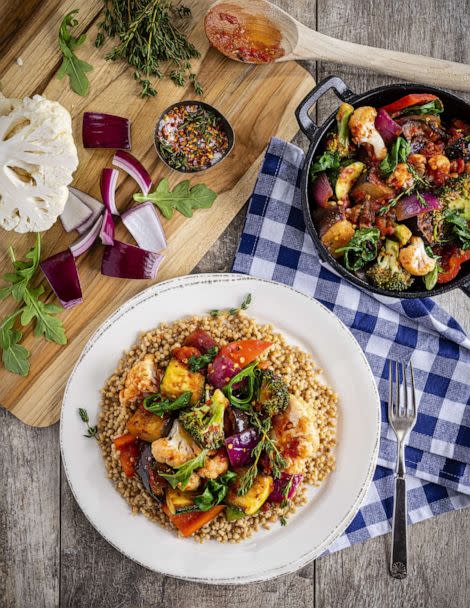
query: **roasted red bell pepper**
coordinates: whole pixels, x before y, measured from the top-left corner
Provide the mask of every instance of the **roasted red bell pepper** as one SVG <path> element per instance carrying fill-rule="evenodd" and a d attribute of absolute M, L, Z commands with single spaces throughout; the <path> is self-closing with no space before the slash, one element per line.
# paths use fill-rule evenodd
<path fill-rule="evenodd" d="M 387 105 L 380 108 L 392 115 L 406 108 L 430 102 L 434 100 L 438 99 L 438 97 L 432 94 L 418 94 L 414 93 L 405 96 Z"/>
<path fill-rule="evenodd" d="M 208 333 L 201 329 L 196 329 L 189 335 L 187 337 L 184 342 L 184 345 L 194 347 L 198 349 L 204 354 L 212 348 L 216 346 L 216 342 Z"/>
<path fill-rule="evenodd" d="M 470 260 L 470 249 L 468 250 L 455 249 L 449 256 L 443 256 L 440 262 L 440 264 L 444 271 L 439 272 L 437 279 L 437 284 L 444 284 L 454 279 L 459 273 L 462 264 Z"/>
<path fill-rule="evenodd" d="M 172 351 L 172 356 L 182 363 L 187 365 L 188 361 L 192 356 L 199 357 L 201 356 L 201 351 L 195 347 L 189 346 L 184 346 L 176 348 Z"/>
<path fill-rule="evenodd" d="M 225 505 L 218 505 L 207 511 L 199 512 L 191 512 L 174 515 L 171 514 L 166 504 L 162 504 L 162 509 L 171 521 L 181 533 L 185 537 L 189 537 L 207 523 L 216 517 L 225 507 Z"/>
<path fill-rule="evenodd" d="M 258 356 L 272 344 L 271 342 L 253 339 L 248 339 L 246 340 L 241 340 L 230 343 L 220 349 L 219 354 L 226 356 L 237 364 L 242 368 L 254 361 Z"/>
<path fill-rule="evenodd" d="M 135 469 L 140 453 L 140 448 L 134 436 L 128 433 L 115 439 L 114 442 L 117 450 L 119 451 L 120 461 L 122 468 L 127 477 L 131 477 L 135 475 Z"/>

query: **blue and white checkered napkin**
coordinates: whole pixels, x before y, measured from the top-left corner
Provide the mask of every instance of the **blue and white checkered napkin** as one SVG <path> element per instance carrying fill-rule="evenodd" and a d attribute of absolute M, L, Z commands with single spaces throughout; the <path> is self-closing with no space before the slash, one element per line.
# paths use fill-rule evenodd
<path fill-rule="evenodd" d="M 408 498 L 409 518 L 412 523 L 449 511 L 470 506 L 470 341 L 457 322 L 429 298 L 410 300 L 401 300 L 367 294 L 342 279 L 320 260 L 310 237 L 306 232 L 301 208 L 299 184 L 304 155 L 300 148 L 274 138 L 270 143 L 249 206 L 246 222 L 233 267 L 234 271 L 285 283 L 315 298 L 336 314 L 351 330 L 366 354 L 378 385 L 382 408 L 382 423 L 379 459 L 373 482 L 360 510 L 346 531 L 329 549 L 334 551 L 389 531 L 392 513 L 394 468 L 396 446 L 393 432 L 387 421 L 388 360 L 408 360 L 413 356 L 419 410 L 417 423 L 411 434 L 405 455 L 408 473 Z"/>

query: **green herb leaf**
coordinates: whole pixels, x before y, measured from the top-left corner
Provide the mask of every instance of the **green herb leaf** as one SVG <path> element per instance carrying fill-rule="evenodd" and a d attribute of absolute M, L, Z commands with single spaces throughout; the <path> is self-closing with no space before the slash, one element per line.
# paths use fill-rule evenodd
<path fill-rule="evenodd" d="M 218 352 L 218 347 L 212 347 L 204 354 L 199 357 L 191 356 L 188 361 L 188 366 L 191 372 L 197 372 L 204 368 L 213 361 Z"/>
<path fill-rule="evenodd" d="M 380 231 L 374 227 L 372 228 L 363 228 L 356 230 L 354 235 L 347 245 L 336 250 L 336 253 L 344 253 L 344 260 L 347 270 L 356 271 L 362 268 L 369 262 L 373 260 L 377 257 L 378 249 L 378 242 L 380 238 Z"/>
<path fill-rule="evenodd" d="M 172 401 L 167 399 L 163 399 L 161 395 L 158 393 L 145 397 L 143 403 L 144 409 L 156 415 L 163 416 L 166 412 L 175 411 L 187 407 L 190 403 L 192 395 L 192 391 L 185 391 L 176 399 Z"/>
<path fill-rule="evenodd" d="M 237 476 L 235 472 L 231 471 L 229 471 L 215 479 L 211 479 L 208 481 L 203 493 L 200 495 L 195 497 L 194 502 L 201 511 L 206 511 L 219 504 L 224 500 L 228 492 L 230 482 L 234 480 Z"/>
<path fill-rule="evenodd" d="M 315 159 L 310 168 L 310 179 L 314 180 L 320 172 L 337 171 L 340 167 L 340 155 L 336 152 L 325 151 L 323 154 Z"/>
<path fill-rule="evenodd" d="M 30 353 L 25 347 L 18 343 L 22 336 L 21 332 L 14 331 L 11 342 L 8 347 L 3 349 L 2 358 L 2 362 L 7 370 L 18 375 L 27 376 L 29 372 L 30 366 L 29 359 Z"/>
<path fill-rule="evenodd" d="M 35 319 L 36 323 L 34 331 L 34 336 L 42 336 L 47 340 L 63 345 L 67 343 L 65 331 L 60 319 L 54 316 L 60 310 L 57 306 L 45 303 L 37 298 L 44 292 L 41 288 L 36 290 L 26 290 L 24 294 L 24 301 L 26 306 L 21 316 L 21 324 L 25 326 Z"/>
<path fill-rule="evenodd" d="M 256 380 L 255 379 L 255 369 L 258 364 L 258 360 L 255 360 L 233 377 L 227 385 L 223 389 L 224 392 L 232 405 L 243 410 L 251 410 L 250 402 L 253 400 Z M 243 379 L 247 379 L 247 386 L 246 395 L 240 399 L 233 394 L 233 387 L 237 385 Z"/>
<path fill-rule="evenodd" d="M 204 449 L 197 456 L 176 469 L 176 472 L 171 474 L 159 473 L 160 476 L 167 480 L 171 487 L 174 489 L 180 484 L 180 488 L 184 491 L 189 481 L 190 477 L 194 470 L 203 466 L 208 452 L 208 450 Z"/>
<path fill-rule="evenodd" d="M 88 63 L 80 59 L 75 55 L 74 50 L 84 43 L 86 37 L 85 33 L 76 38 L 71 35 L 70 30 L 78 25 L 78 21 L 74 16 L 79 12 L 79 8 L 67 13 L 63 19 L 58 34 L 59 47 L 63 55 L 63 60 L 56 77 L 60 80 L 68 74 L 71 88 L 77 94 L 83 96 L 87 95 L 89 90 L 89 81 L 85 73 L 92 71 L 93 67 Z"/>
<path fill-rule="evenodd" d="M 437 115 L 443 112 L 444 108 L 440 98 L 421 105 L 412 106 L 405 108 L 399 112 L 399 116 L 411 115 L 415 115 L 432 114 Z"/>
<path fill-rule="evenodd" d="M 406 163 L 408 156 L 411 152 L 411 145 L 404 137 L 399 136 L 394 143 L 390 151 L 385 158 L 379 165 L 381 170 L 386 175 L 391 175 L 399 163 Z"/>
<path fill-rule="evenodd" d="M 154 192 L 147 195 L 141 194 L 135 194 L 133 199 L 139 202 L 144 202 L 149 200 L 158 207 L 165 218 L 170 219 L 173 215 L 173 211 L 176 210 L 186 217 L 192 217 L 193 209 L 210 208 L 218 195 L 204 184 L 200 184 L 190 187 L 190 180 L 185 180 L 179 183 L 170 192 L 168 179 L 164 178 L 160 182 Z"/>
<path fill-rule="evenodd" d="M 459 243 L 462 249 L 466 250 L 466 249 L 470 248 L 470 233 L 469 222 L 459 214 L 454 212 L 447 212 L 444 216 L 444 221 L 448 224 L 450 228 L 451 234 Z"/>
<path fill-rule="evenodd" d="M 88 438 L 92 438 L 96 436 L 98 432 L 98 426 L 90 426 L 89 423 L 89 417 L 86 409 L 82 408 L 78 408 L 78 412 L 81 419 L 87 426 L 87 431 L 85 435 L 84 436 Z"/>
<path fill-rule="evenodd" d="M 230 315 L 235 315 L 241 310 L 247 310 L 252 300 L 251 292 L 245 296 L 245 297 L 240 306 L 235 308 L 232 308 L 227 311 L 217 309 L 213 309 L 209 311 L 210 316 L 217 317 L 227 313 Z"/>

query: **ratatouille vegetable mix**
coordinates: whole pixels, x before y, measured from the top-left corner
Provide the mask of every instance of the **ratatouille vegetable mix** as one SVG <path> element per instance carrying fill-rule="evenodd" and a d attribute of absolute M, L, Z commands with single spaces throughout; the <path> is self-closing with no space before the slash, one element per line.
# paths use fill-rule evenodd
<path fill-rule="evenodd" d="M 470 124 L 456 118 L 445 119 L 443 102 L 434 94 L 409 94 L 381 108 L 365 106 L 355 108 L 347 103 L 341 104 L 336 117 L 336 127 L 327 137 L 324 150 L 314 158 L 310 170 L 310 200 L 314 222 L 323 244 L 349 271 L 373 285 L 387 291 L 400 292 L 410 289 L 432 289 L 457 277 L 462 265 L 470 260 Z"/>

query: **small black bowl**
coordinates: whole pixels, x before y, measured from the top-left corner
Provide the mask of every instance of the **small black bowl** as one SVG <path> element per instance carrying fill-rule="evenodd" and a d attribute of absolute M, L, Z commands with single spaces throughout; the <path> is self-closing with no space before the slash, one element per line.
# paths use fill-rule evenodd
<path fill-rule="evenodd" d="M 233 128 L 229 122 L 221 112 L 211 105 L 204 102 L 192 100 L 184 100 L 171 105 L 164 110 L 157 121 L 154 132 L 154 143 L 158 156 L 166 166 L 173 170 L 183 173 L 194 173 L 208 170 L 214 167 L 226 158 L 230 153 L 234 147 L 235 139 Z M 196 105 L 214 113 L 219 120 L 222 128 L 228 139 L 228 145 L 227 149 L 221 157 L 214 163 L 206 167 L 197 168 L 176 168 L 170 165 L 160 150 L 158 134 L 159 124 L 166 114 L 176 108 L 188 105 Z"/>

